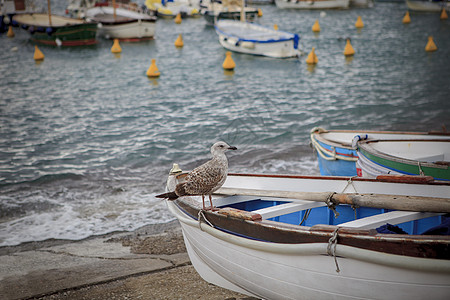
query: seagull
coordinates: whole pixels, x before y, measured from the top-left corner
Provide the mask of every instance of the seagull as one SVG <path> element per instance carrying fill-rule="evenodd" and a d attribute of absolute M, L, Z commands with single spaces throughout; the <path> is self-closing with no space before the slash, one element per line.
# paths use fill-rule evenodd
<path fill-rule="evenodd" d="M 158 198 L 164 198 L 170 200 L 174 200 L 181 196 L 192 195 L 202 195 L 203 209 L 206 210 L 204 197 L 209 194 L 209 200 L 211 205 L 209 209 L 214 210 L 211 194 L 220 188 L 224 183 L 226 179 L 228 171 L 228 161 L 225 152 L 229 150 L 237 150 L 237 148 L 222 141 L 218 141 L 211 148 L 212 159 L 192 170 L 186 177 L 186 181 L 178 184 L 175 189 L 175 191 L 162 194 L 155 196 Z"/>

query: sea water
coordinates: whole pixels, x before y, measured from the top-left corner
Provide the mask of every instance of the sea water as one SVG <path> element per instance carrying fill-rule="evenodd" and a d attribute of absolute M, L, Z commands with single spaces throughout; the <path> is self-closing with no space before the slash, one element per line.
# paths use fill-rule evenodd
<path fill-rule="evenodd" d="M 289 174 L 319 174 L 316 157 L 308 143 L 311 128 L 422 131 L 441 131 L 443 125 L 450 129 L 450 20 L 441 21 L 438 13 L 411 13 L 411 24 L 402 24 L 401 20 L 407 9 L 405 3 L 376 3 L 373 8 L 321 11 L 278 10 L 275 6 L 260 6 L 264 14 L 257 22 L 270 27 L 277 23 L 279 29 L 300 34 L 300 48 L 307 54 L 314 46 L 319 62 L 314 68 L 305 63 L 306 56 L 289 59 L 276 59 L 233 53 L 236 69 L 231 73 L 222 69 L 225 53 L 214 30 L 201 18 L 185 19 L 178 25 L 171 19 L 157 19 L 155 40 L 138 43 L 121 43 L 123 53 L 118 57 L 110 52 L 112 41 L 100 39 L 97 46 L 65 48 L 39 46 L 46 58 L 40 65 L 33 61 L 34 45 L 26 31 L 14 28 L 16 35 L 13 39 L 0 34 L 0 246 L 50 239 L 76 239 L 116 231 L 133 230 L 147 224 L 164 223 L 173 219 L 164 202 L 153 196 L 164 191 L 166 178 L 173 162 L 179 163 L 183 170 L 191 169 L 209 159 L 209 148 L 215 141 L 223 140 L 239 149 L 229 154 L 230 172 L 243 172 Z M 149 79 L 145 74 L 153 58 L 162 74 L 158 79 Z M 356 53 L 351 59 L 343 55 L 346 38 L 350 38 Z M 424 51 L 428 36 L 432 36 L 439 50 L 431 54 Z M 176 48 L 173 44 L 180 33 L 183 37 L 184 48 Z M 311 28 L 317 18 L 323 31 L 316 35 Z M 366 26 L 358 31 L 354 24 L 359 15 Z M 62 5 L 53 12 L 64 14 Z"/>

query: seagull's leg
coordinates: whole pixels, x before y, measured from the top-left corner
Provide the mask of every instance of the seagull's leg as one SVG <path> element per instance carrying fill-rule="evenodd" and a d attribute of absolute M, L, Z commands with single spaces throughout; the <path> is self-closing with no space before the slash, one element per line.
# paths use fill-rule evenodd
<path fill-rule="evenodd" d="M 210 193 L 209 195 L 210 207 L 211 211 L 218 211 L 219 209 L 213 206 L 212 199 L 212 197 Z"/>
<path fill-rule="evenodd" d="M 204 195 L 202 195 L 203 211 L 204 210 L 206 210 L 204 199 Z"/>

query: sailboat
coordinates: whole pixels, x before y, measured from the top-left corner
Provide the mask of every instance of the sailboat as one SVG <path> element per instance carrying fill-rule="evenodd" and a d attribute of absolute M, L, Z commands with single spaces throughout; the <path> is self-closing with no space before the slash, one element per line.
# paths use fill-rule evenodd
<path fill-rule="evenodd" d="M 156 16 L 122 7 L 117 7 L 115 0 L 112 1 L 112 6 L 96 6 L 86 10 L 86 19 L 94 21 L 99 23 L 99 35 L 109 39 L 118 39 L 124 41 L 139 41 L 153 38 L 155 34 L 156 24 Z"/>
<path fill-rule="evenodd" d="M 48 9 L 48 13 L 26 13 L 13 16 L 13 21 L 20 25 L 20 27 L 28 31 L 31 35 L 31 39 L 35 42 L 48 45 L 67 46 L 71 46 L 92 45 L 97 43 L 96 37 L 97 31 L 97 23 L 83 20 L 54 15 L 51 12 L 50 0 L 47 1 Z"/>

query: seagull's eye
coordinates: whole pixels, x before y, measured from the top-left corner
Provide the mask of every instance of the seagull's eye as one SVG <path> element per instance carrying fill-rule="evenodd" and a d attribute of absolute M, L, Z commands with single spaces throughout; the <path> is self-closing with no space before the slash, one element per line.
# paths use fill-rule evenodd
<path fill-rule="evenodd" d="M 220 145 L 218 146 L 223 148 L 224 146 L 225 145 Z"/>

